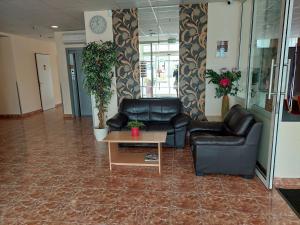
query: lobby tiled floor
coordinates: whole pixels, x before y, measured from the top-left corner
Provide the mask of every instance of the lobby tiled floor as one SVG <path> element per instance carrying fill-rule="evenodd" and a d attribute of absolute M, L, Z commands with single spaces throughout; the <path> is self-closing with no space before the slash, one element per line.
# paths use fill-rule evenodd
<path fill-rule="evenodd" d="M 179 225 L 215 224 L 222 225 L 230 224 L 234 225 L 243 224 L 295 225 L 300 223 L 297 217 L 275 190 L 270 192 L 265 189 L 258 179 L 248 180 L 231 176 L 213 176 L 195 177 L 193 170 L 192 159 L 188 149 L 181 151 L 176 151 L 172 149 L 164 149 L 162 176 L 158 176 L 157 169 L 114 167 L 112 172 L 109 171 L 107 150 L 105 145 L 94 141 L 90 119 L 74 120 L 63 120 L 61 110 L 53 110 L 22 120 L 0 120 L 0 224 L 7 225 L 13 224 L 50 225 L 92 224 L 145 225 L 155 224 L 160 225 L 168 224 Z"/>

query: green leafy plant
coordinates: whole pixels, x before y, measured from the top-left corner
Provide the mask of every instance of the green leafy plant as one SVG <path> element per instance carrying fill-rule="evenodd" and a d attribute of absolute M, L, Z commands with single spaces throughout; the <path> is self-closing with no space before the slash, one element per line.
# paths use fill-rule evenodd
<path fill-rule="evenodd" d="M 84 48 L 83 53 L 83 59 L 82 66 L 86 76 L 85 75 L 84 85 L 88 92 L 95 97 L 96 107 L 98 108 L 99 128 L 105 128 L 105 112 L 106 112 L 112 96 L 113 92 L 111 89 L 113 73 L 112 70 L 117 63 L 118 62 L 116 50 L 116 46 L 113 42 L 109 41 L 105 42 L 101 41 L 99 42 L 91 42 Z"/>
<path fill-rule="evenodd" d="M 213 70 L 207 70 L 206 74 L 206 78 L 210 79 L 208 83 L 212 83 L 217 85 L 216 90 L 216 96 L 214 96 L 219 98 L 223 96 L 229 95 L 236 96 L 239 89 L 238 88 L 238 82 L 237 82 L 241 77 L 241 72 L 235 69 L 230 70 L 232 71 L 225 69 L 227 68 L 222 68 L 224 69 L 221 69 L 220 73 L 218 73 Z"/>
<path fill-rule="evenodd" d="M 139 128 L 144 126 L 144 123 L 140 121 L 130 121 L 129 123 L 128 121 L 127 127 L 130 128 Z"/>

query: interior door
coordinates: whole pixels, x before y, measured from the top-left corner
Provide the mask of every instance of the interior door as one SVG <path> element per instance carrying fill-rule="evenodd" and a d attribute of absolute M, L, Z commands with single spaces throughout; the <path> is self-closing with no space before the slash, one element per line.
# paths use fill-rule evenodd
<path fill-rule="evenodd" d="M 67 52 L 67 58 L 69 74 L 70 89 L 72 108 L 73 115 L 78 116 L 91 116 L 92 114 L 91 98 L 87 91 L 84 87 L 84 83 L 85 75 L 82 69 L 82 49 L 68 49 Z"/>
<path fill-rule="evenodd" d="M 249 71 L 248 102 L 247 106 L 254 114 L 257 120 L 263 122 L 263 129 L 259 149 L 257 163 L 257 174 L 267 188 L 272 188 L 274 165 L 274 160 L 276 145 L 277 130 L 279 118 L 279 100 L 281 93 L 280 91 L 282 76 L 280 72 L 282 68 L 282 48 L 286 38 L 284 34 L 286 27 L 289 0 L 254 0 L 253 5 L 253 17 L 252 30 L 251 49 Z"/>
<path fill-rule="evenodd" d="M 52 73 L 51 68 L 50 59 L 49 55 L 45 54 L 37 54 L 39 53 L 35 54 L 38 77 L 40 92 L 42 107 L 44 111 L 55 107 L 55 100 L 53 88 Z"/>
<path fill-rule="evenodd" d="M 76 71 L 78 88 L 79 95 L 80 109 L 81 116 L 91 116 L 92 114 L 91 100 L 91 96 L 87 93 L 87 91 L 84 87 L 84 83 L 85 75 L 82 68 L 82 49 L 76 49 L 75 56 Z"/>
<path fill-rule="evenodd" d="M 76 60 L 75 53 L 73 50 L 68 50 L 67 53 L 68 70 L 69 74 L 70 93 L 71 97 L 72 111 L 73 116 L 79 117 L 80 115 L 80 105 L 78 89 L 77 77 L 76 72 L 77 74 L 75 60 Z"/>

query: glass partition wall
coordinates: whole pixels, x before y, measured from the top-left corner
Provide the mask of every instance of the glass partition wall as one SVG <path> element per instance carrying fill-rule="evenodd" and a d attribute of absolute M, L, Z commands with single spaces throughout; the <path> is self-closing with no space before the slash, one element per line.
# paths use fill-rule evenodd
<path fill-rule="evenodd" d="M 288 66 L 287 74 L 284 85 L 283 90 L 284 94 L 285 93 L 283 101 L 282 99 L 283 104 L 282 117 L 282 121 L 287 122 L 300 122 L 300 1 L 295 0 L 293 4 L 293 12 L 291 16 L 290 23 L 290 28 L 288 33 L 287 31 L 286 53 L 286 57 L 285 59 Z"/>
<path fill-rule="evenodd" d="M 241 32 L 241 42 L 240 53 L 244 53 L 240 57 L 239 65 L 242 66 L 241 70 L 245 73 L 248 79 L 247 84 L 247 107 L 255 116 L 257 121 L 263 122 L 263 127 L 260 144 L 258 151 L 257 162 L 257 174 L 263 182 L 268 188 L 272 188 L 272 184 L 274 171 L 274 162 L 277 140 L 277 132 L 279 120 L 279 109 L 282 83 L 283 69 L 287 66 L 283 62 L 284 52 L 283 48 L 286 41 L 286 33 L 288 21 L 289 7 L 290 0 L 245 0 L 243 3 L 243 9 L 242 20 L 248 17 L 249 11 L 244 9 L 244 7 L 252 9 L 252 18 L 251 25 L 243 22 Z M 249 40 L 245 36 L 249 30 L 250 42 L 247 47 L 242 45 Z M 250 51 L 248 55 L 247 48 L 249 46 Z M 250 28 L 245 28 L 246 25 Z"/>
<path fill-rule="evenodd" d="M 166 7 L 156 7 L 140 8 L 138 13 L 139 19 L 139 38 L 140 64 L 141 76 L 140 80 L 141 90 L 141 95 L 143 98 L 162 97 L 178 97 L 178 80 L 179 52 L 179 10 L 178 6 L 168 6 Z"/>
<path fill-rule="evenodd" d="M 252 36 L 250 62 L 249 73 L 249 77 L 251 77 L 249 84 L 251 88 L 248 100 L 249 107 L 255 115 L 257 120 L 263 122 L 263 130 L 257 161 L 257 168 L 264 181 L 269 185 L 269 178 L 271 174 L 272 166 L 272 153 L 273 145 L 274 135 L 273 131 L 276 130 L 276 121 L 274 119 L 274 114 L 275 108 L 273 107 L 276 103 L 276 97 L 273 93 L 278 84 L 278 68 L 281 37 L 281 20 L 282 0 L 255 0 L 254 3 Z"/>
<path fill-rule="evenodd" d="M 247 0 L 243 2 L 242 3 L 242 9 L 241 24 L 242 24 L 241 28 L 240 39 L 239 60 L 238 67 L 241 72 L 241 78 L 239 82 L 239 90 L 237 94 L 237 96 L 241 99 L 243 104 L 246 105 L 247 100 L 248 90 L 247 86 L 248 84 L 249 62 L 251 39 L 251 33 L 252 17 L 253 1 L 251 0 Z"/>

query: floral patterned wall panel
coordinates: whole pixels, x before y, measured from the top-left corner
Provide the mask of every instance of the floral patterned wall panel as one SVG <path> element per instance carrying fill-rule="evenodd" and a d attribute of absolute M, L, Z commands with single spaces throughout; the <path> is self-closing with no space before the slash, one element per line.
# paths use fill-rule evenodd
<path fill-rule="evenodd" d="M 117 48 L 119 63 L 116 67 L 116 77 L 118 101 L 120 103 L 123 98 L 132 98 L 130 99 L 140 98 L 140 81 L 139 58 L 138 17 L 137 14 L 138 10 L 135 8 L 133 9 L 113 10 L 112 21 L 113 19 L 113 37 L 116 44 Z"/>
<path fill-rule="evenodd" d="M 205 82 L 206 60 L 207 23 L 207 14 L 208 8 L 207 4 L 190 4 L 188 5 L 180 5 L 180 38 L 180 50 L 179 83 L 180 91 L 179 95 L 184 107 L 186 113 L 190 114 L 193 119 L 202 119 L 205 111 Z"/>

